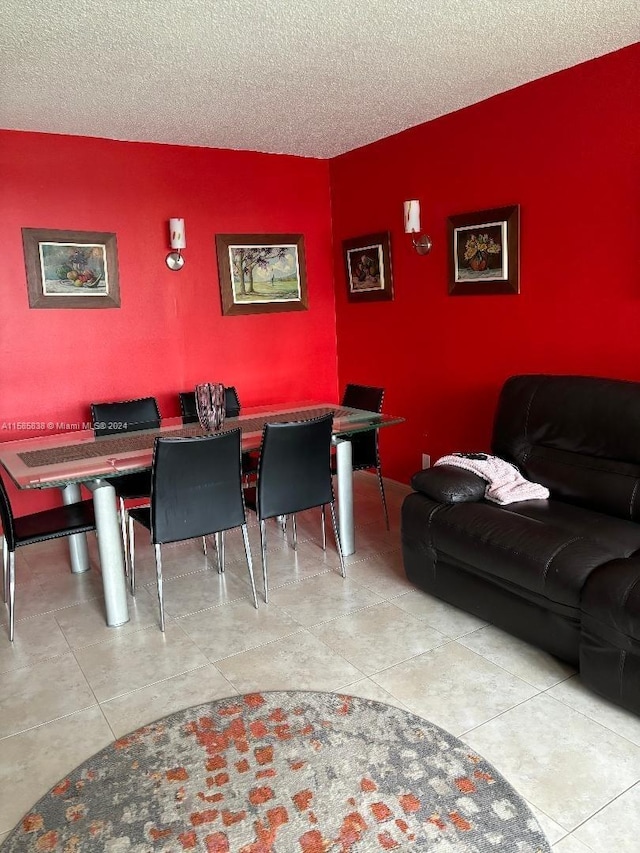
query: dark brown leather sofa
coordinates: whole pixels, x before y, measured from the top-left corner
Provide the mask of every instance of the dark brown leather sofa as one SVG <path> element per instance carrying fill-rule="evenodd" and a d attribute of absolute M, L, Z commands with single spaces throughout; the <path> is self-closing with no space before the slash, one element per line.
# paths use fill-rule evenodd
<path fill-rule="evenodd" d="M 439 466 L 416 473 L 402 508 L 402 540 L 404 565 L 408 578 L 419 587 L 502 628 L 579 667 L 583 681 L 611 700 L 640 713 L 640 449 L 640 383 L 578 376 L 527 375 L 510 377 L 502 389 L 495 417 L 491 453 L 517 465 L 524 477 L 549 487 L 551 498 L 499 506 L 483 499 L 486 484 L 475 475 L 451 466 Z"/>

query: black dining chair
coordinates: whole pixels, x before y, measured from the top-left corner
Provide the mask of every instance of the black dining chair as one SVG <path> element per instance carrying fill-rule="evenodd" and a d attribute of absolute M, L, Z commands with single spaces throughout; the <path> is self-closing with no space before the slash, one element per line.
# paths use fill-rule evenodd
<path fill-rule="evenodd" d="M 182 419 L 184 424 L 195 423 L 199 421 L 197 410 L 195 395 L 195 391 L 178 392 Z M 236 388 L 233 386 L 225 386 L 225 411 L 226 417 L 238 417 L 241 411 L 241 407 Z"/>
<path fill-rule="evenodd" d="M 96 528 L 93 503 L 91 499 L 18 517 L 14 517 L 6 488 L 0 476 L 0 514 L 3 530 L 3 596 L 9 611 L 9 641 L 14 642 L 15 602 L 15 550 L 20 547 L 48 540 L 91 531 Z"/>
<path fill-rule="evenodd" d="M 268 600 L 266 519 L 294 515 L 299 512 L 312 508 L 330 506 L 337 551 L 339 556 L 342 578 L 346 573 L 336 519 L 330 460 L 333 416 L 329 414 L 318 418 L 305 421 L 282 423 L 267 423 L 263 429 L 256 488 L 245 489 L 245 500 L 247 507 L 255 511 L 259 519 L 265 601 Z M 323 522 L 323 548 L 327 546 Z"/>
<path fill-rule="evenodd" d="M 158 405 L 154 396 L 132 400 L 91 404 L 91 413 L 95 436 L 99 437 L 148 429 L 159 429 L 161 420 Z M 126 572 L 131 572 L 128 562 L 127 523 L 128 513 L 126 501 L 150 498 L 151 482 L 151 471 L 146 471 L 120 475 L 109 479 L 110 484 L 114 487 L 119 503 L 121 530 Z"/>
<path fill-rule="evenodd" d="M 379 488 L 385 517 L 387 531 L 389 528 L 389 519 L 379 451 L 378 430 L 372 429 L 364 432 L 356 433 L 349 436 L 352 447 L 352 467 L 353 471 L 364 470 L 376 470 Z M 342 400 L 343 407 L 359 409 L 377 413 L 381 412 L 385 389 L 376 387 L 353 384 L 347 384 Z M 332 465 L 332 472 L 336 474 L 335 458 Z"/>
<path fill-rule="evenodd" d="M 189 392 L 179 392 L 179 400 L 183 424 L 195 423 L 199 421 L 194 390 Z M 242 453 L 242 469 L 245 486 L 255 479 L 259 455 L 258 451 L 247 451 Z M 230 418 L 239 416 L 241 412 L 241 405 L 237 391 L 234 386 L 225 386 L 225 416 Z"/>
<path fill-rule="evenodd" d="M 135 555 L 134 522 L 140 523 L 150 531 L 155 553 L 157 587 L 161 631 L 165 629 L 161 545 L 221 533 L 232 528 L 241 527 L 254 605 L 258 606 L 247 527 L 241 475 L 241 429 L 229 431 L 206 436 L 189 438 L 156 438 L 152 468 L 151 506 L 131 509 L 129 513 L 129 533 L 132 592 L 135 593 Z M 223 566 L 219 558 L 219 572 Z"/>

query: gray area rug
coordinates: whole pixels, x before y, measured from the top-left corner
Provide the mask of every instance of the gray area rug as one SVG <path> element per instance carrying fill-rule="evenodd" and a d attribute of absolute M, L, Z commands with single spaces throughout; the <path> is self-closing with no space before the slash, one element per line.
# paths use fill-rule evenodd
<path fill-rule="evenodd" d="M 549 845 L 525 802 L 491 765 L 452 735 L 408 712 L 381 703 L 341 694 L 306 692 L 268 692 L 231 697 L 187 709 L 146 726 L 118 740 L 71 772 L 34 806 L 1 846 L 2 853 L 37 851 L 129 853 L 199 851 L 210 853 L 369 853 L 393 850 L 429 851 L 443 853 L 550 853 Z"/>

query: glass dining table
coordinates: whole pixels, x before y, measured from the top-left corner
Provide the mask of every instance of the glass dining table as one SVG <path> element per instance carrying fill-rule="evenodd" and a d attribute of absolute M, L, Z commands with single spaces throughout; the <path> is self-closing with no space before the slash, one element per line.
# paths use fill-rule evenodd
<path fill-rule="evenodd" d="M 111 477 L 151 469 L 154 441 L 158 437 L 198 436 L 207 434 L 197 423 L 185 425 L 181 418 L 163 419 L 160 429 L 125 432 L 95 438 L 93 429 L 71 429 L 63 433 L 0 443 L 0 463 L 19 489 L 38 489 L 57 488 L 61 489 L 63 504 L 80 501 L 82 484 L 91 491 L 95 510 L 98 546 L 101 567 L 107 626 L 119 626 L 129 621 L 122 545 L 115 491 L 110 482 Z M 303 403 L 245 409 L 239 417 L 226 419 L 221 430 L 241 428 L 243 452 L 260 448 L 263 427 L 267 422 L 294 422 L 333 413 L 333 442 L 336 448 L 339 532 L 344 556 L 355 552 L 353 509 L 353 487 L 350 434 L 402 423 L 403 418 L 323 403 Z M 68 537 L 72 573 L 82 573 L 90 568 L 85 533 Z"/>

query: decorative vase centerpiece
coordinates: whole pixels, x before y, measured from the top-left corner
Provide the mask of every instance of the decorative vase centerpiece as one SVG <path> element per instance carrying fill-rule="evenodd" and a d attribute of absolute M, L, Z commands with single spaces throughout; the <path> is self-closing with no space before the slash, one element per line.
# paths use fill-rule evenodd
<path fill-rule="evenodd" d="M 195 391 L 196 408 L 200 424 L 205 431 L 216 431 L 220 429 L 224 422 L 226 412 L 225 399 L 225 386 L 221 383 L 204 383 L 196 386 Z"/>

